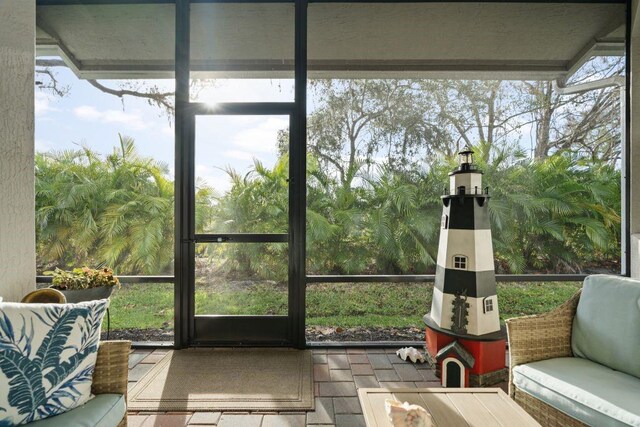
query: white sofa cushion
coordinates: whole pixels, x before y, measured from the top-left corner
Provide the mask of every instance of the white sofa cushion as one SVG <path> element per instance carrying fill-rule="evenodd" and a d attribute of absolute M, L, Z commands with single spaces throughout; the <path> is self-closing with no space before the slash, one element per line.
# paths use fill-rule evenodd
<path fill-rule="evenodd" d="M 38 304 L 0 303 L 0 425 L 19 425 L 63 413 L 83 404 L 91 398 L 92 376 L 96 361 L 102 320 L 108 305 L 108 299 L 75 304 Z"/>
<path fill-rule="evenodd" d="M 513 382 L 517 388 L 527 393 L 572 417 L 592 426 L 631 426 L 640 427 L 640 379 L 585 359 L 573 357 L 567 358 L 556 358 L 517 366 L 513 368 Z"/>
<path fill-rule="evenodd" d="M 572 337 L 572 350 L 575 356 L 581 357 L 640 378 L 640 281 L 620 276 L 606 275 L 593 275 L 586 278 L 573 322 Z"/>

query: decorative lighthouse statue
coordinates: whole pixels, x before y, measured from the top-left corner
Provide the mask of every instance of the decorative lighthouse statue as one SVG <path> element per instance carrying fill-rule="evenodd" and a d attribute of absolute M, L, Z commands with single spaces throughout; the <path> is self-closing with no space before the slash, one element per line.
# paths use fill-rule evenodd
<path fill-rule="evenodd" d="M 431 312 L 424 316 L 426 327 L 427 353 L 431 363 L 436 366 L 436 372 L 441 377 L 443 386 L 456 387 L 491 385 L 504 380 L 507 372 L 505 365 L 505 335 L 499 321 L 492 242 L 488 208 L 489 197 L 488 188 L 482 188 L 482 174 L 473 163 L 473 152 L 467 145 L 459 154 L 459 167 L 450 173 L 450 191 L 442 197 L 443 211 Z"/>

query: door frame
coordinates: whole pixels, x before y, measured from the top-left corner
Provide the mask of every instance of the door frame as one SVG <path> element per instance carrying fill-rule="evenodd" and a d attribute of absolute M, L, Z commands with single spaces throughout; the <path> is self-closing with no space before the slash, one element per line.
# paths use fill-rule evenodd
<path fill-rule="evenodd" d="M 288 261 L 291 257 L 292 247 L 291 240 L 292 215 L 287 218 L 287 233 L 195 233 L 194 222 L 196 206 L 195 191 L 196 117 L 224 117 L 240 115 L 247 116 L 257 116 L 286 115 L 289 120 L 289 133 L 291 141 L 291 130 L 294 124 L 293 116 L 295 109 L 293 103 L 222 103 L 215 106 L 192 103 L 187 111 L 187 123 L 190 129 L 186 143 L 189 151 L 194 157 L 194 168 L 189 170 L 190 180 L 193 184 L 193 190 L 188 198 L 190 223 L 189 237 L 190 253 L 194 255 L 187 260 L 187 267 L 191 273 L 187 284 L 190 301 L 195 301 L 195 246 L 199 243 L 222 244 L 230 245 L 240 243 L 287 243 Z M 288 269 L 287 315 L 197 315 L 194 309 L 189 317 L 189 344 L 193 346 L 292 346 L 289 324 L 293 321 L 297 306 L 293 302 L 295 282 L 290 276 L 292 272 Z M 289 185 L 287 189 L 289 207 L 294 202 L 290 196 L 294 180 L 292 168 L 289 167 L 288 175 Z M 291 150 L 296 143 L 290 143 L 290 164 L 298 162 L 299 150 Z"/>
<path fill-rule="evenodd" d="M 190 71 L 190 5 L 198 0 L 176 0 L 175 78 L 176 82 L 175 122 L 175 264 L 174 345 L 177 349 L 192 346 L 233 345 L 257 346 L 262 345 L 305 348 L 306 239 L 306 168 L 307 24 L 307 0 L 276 1 L 282 3 L 293 3 L 295 7 L 294 68 L 295 93 L 294 102 L 240 103 L 221 103 L 212 106 L 204 103 L 190 102 L 189 93 Z M 275 240 L 288 242 L 288 316 L 212 316 L 204 322 L 195 321 L 194 285 L 195 281 L 195 243 L 216 238 L 220 235 L 195 235 L 195 119 L 196 115 L 288 115 L 290 119 L 289 153 L 289 227 L 287 235 L 272 235 Z M 207 324 L 237 332 L 235 336 L 207 336 Z M 237 235 L 236 238 L 248 239 L 252 242 L 261 241 L 271 235 Z M 273 0 L 252 0 L 272 4 Z M 278 330 L 287 332 L 273 335 Z"/>

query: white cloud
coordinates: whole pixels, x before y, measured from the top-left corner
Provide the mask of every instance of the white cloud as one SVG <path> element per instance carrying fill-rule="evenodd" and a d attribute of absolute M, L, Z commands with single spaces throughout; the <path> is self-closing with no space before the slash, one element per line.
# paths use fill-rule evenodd
<path fill-rule="evenodd" d="M 289 122 L 286 118 L 269 117 L 253 128 L 240 131 L 234 137 L 234 145 L 254 153 L 275 153 L 277 150 L 277 139 L 278 131 L 282 129 L 287 129 Z"/>
<path fill-rule="evenodd" d="M 216 192 L 221 195 L 228 191 L 231 187 L 231 182 L 226 172 L 217 168 L 201 164 L 197 164 L 195 167 L 195 174 L 196 182 L 203 180 L 205 184 L 215 189 Z"/>
<path fill-rule="evenodd" d="M 200 91 L 197 97 L 199 101 L 211 104 L 222 102 L 290 102 L 294 100 L 294 83 L 293 79 L 217 79 L 208 81 L 213 85 L 204 88 Z"/>
<path fill-rule="evenodd" d="M 138 111 L 127 113 L 117 110 L 108 110 L 100 111 L 92 106 L 85 105 L 74 108 L 74 114 L 79 118 L 91 121 L 97 121 L 103 123 L 114 123 L 123 124 L 134 130 L 142 130 L 147 128 L 148 126 Z"/>
<path fill-rule="evenodd" d="M 175 130 L 170 126 L 168 125 L 161 128 L 161 133 L 170 136 L 174 136 L 175 134 Z"/>
<path fill-rule="evenodd" d="M 241 160 L 250 161 L 255 157 L 252 153 L 246 151 L 236 150 L 228 150 L 223 153 L 224 156 L 230 158 Z"/>
<path fill-rule="evenodd" d="M 59 111 L 50 105 L 50 101 L 47 95 L 41 92 L 36 92 L 34 100 L 34 111 L 36 117 L 40 117 L 51 111 Z"/>
<path fill-rule="evenodd" d="M 55 145 L 54 143 L 48 140 L 36 138 L 34 142 L 35 150 L 37 152 L 47 152 L 53 150 Z"/>

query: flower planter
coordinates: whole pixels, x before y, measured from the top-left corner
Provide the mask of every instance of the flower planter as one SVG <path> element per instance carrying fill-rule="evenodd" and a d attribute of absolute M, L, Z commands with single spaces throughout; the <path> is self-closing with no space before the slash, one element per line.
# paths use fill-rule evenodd
<path fill-rule="evenodd" d="M 102 286 L 98 287 L 85 289 L 65 290 L 58 289 L 66 296 L 67 303 L 79 303 L 79 302 L 109 298 L 113 290 L 114 286 Z"/>

